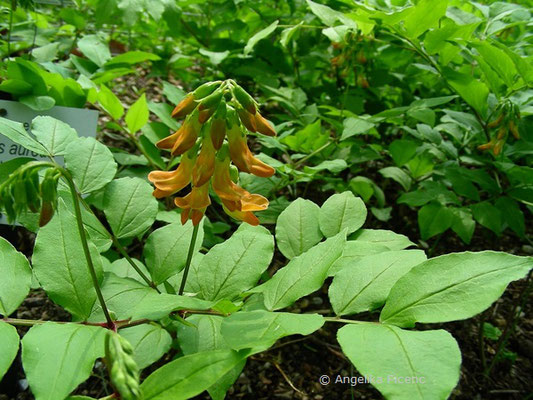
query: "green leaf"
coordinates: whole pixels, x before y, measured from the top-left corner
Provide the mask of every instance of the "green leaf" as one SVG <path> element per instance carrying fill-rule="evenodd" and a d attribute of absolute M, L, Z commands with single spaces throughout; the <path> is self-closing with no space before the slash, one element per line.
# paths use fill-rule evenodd
<path fill-rule="evenodd" d="M 145 181 L 139 178 L 131 178 L 127 177 L 114 180 L 106 186 L 104 197 L 104 212 L 109 223 L 114 233 L 118 238 L 122 238 L 136 236 L 142 234 L 152 225 L 156 218 L 158 206 L 157 201 L 152 195 L 152 187 Z"/>
<path fill-rule="evenodd" d="M 110 247 L 112 243 L 112 239 L 104 226 L 92 211 L 88 210 L 84 207 L 81 207 L 81 211 L 83 223 L 91 241 L 97 248 L 100 253 L 107 251 Z M 70 191 L 60 190 L 57 191 L 59 196 L 64 202 L 71 214 L 75 215 L 75 209 Z"/>
<path fill-rule="evenodd" d="M 114 93 L 103 84 L 101 84 L 100 89 L 97 95 L 97 99 L 101 106 L 113 119 L 118 120 L 122 117 L 124 113 L 124 109 L 120 101 Z"/>
<path fill-rule="evenodd" d="M 430 323 L 437 322 L 445 322 L 469 318 L 483 311 L 501 296 L 509 282 L 519 279 L 525 276 L 533 266 L 533 259 L 529 257 L 520 257 L 508 254 L 489 251 L 474 253 L 469 252 L 449 254 L 430 259 L 414 268 L 400 279 L 392 289 L 380 317 L 380 321 L 403 327 L 413 327 L 416 322 Z"/>
<path fill-rule="evenodd" d="M 169 104 L 163 103 L 156 103 L 149 101 L 148 106 L 149 110 L 153 113 L 168 127 L 173 130 L 177 130 L 179 128 L 179 124 L 171 117 L 171 113 L 173 109 Z"/>
<path fill-rule="evenodd" d="M 177 104 L 186 96 L 186 92 L 174 85 L 166 81 L 163 81 L 163 93 L 170 102 L 174 104 Z"/>
<path fill-rule="evenodd" d="M 354 196 L 352 192 L 347 191 L 340 194 L 336 194 L 328 198 L 321 207 L 319 215 L 319 222 L 322 233 L 327 237 L 331 237 L 345 230 L 349 234 L 354 232 L 360 228 L 365 222 L 367 215 L 367 210 L 363 201 L 358 197 Z"/>
<path fill-rule="evenodd" d="M 467 103 L 482 115 L 486 115 L 487 105 L 487 101 L 489 90 L 485 84 L 477 80 L 469 74 L 462 73 L 449 68 L 443 68 L 443 74 L 448 83 L 453 87 L 464 100 Z"/>
<path fill-rule="evenodd" d="M 321 120 L 318 120 L 293 134 L 286 136 L 282 139 L 282 143 L 287 144 L 292 150 L 301 152 L 310 153 L 318 149 L 329 141 L 329 134 L 325 133 L 323 135 L 321 128 Z"/>
<path fill-rule="evenodd" d="M 279 21 L 277 20 L 271 24 L 267 27 L 253 35 L 248 41 L 244 49 L 244 55 L 248 55 L 259 41 L 266 38 L 271 34 L 274 32 L 278 25 Z"/>
<path fill-rule="evenodd" d="M 145 284 L 133 279 L 119 277 L 111 273 L 105 273 L 101 287 L 102 293 L 108 309 L 114 312 L 117 319 L 122 320 L 131 318 L 133 311 L 137 305 L 152 295 L 158 294 L 151 288 Z M 100 322 L 105 321 L 105 316 L 100 305 L 97 301 L 92 310 L 89 320 L 92 322 Z"/>
<path fill-rule="evenodd" d="M 39 116 L 33 119 L 31 127 L 32 133 L 37 139 L 48 151 L 52 156 L 64 154 L 67 145 L 78 138 L 77 132 L 67 124 L 57 119 L 47 116 Z"/>
<path fill-rule="evenodd" d="M 341 255 L 346 241 L 344 231 L 328 239 L 324 242 L 320 243 L 301 255 L 294 258 L 284 267 L 277 271 L 275 275 L 267 282 L 252 290 L 251 292 L 256 292 L 263 293 L 265 307 L 269 310 L 276 310 L 284 308 L 292 304 L 298 299 L 311 293 L 320 288 L 323 284 L 327 276 L 330 267 Z"/>
<path fill-rule="evenodd" d="M 111 60 L 111 55 L 107 44 L 103 43 L 97 35 L 87 35 L 77 41 L 78 47 L 83 54 L 93 62 L 100 67 L 104 65 L 110 58 Z"/>
<path fill-rule="evenodd" d="M 111 272 L 119 277 L 126 278 L 130 278 L 144 284 L 145 282 L 142 278 L 131 265 L 126 258 L 121 258 L 114 261 L 110 264 L 104 265 L 104 272 Z M 146 267 L 142 262 L 134 258 L 130 258 L 133 262 L 147 277 L 151 276 Z"/>
<path fill-rule="evenodd" d="M 385 177 L 392 179 L 401 185 L 404 190 L 408 191 L 412 183 L 411 177 L 403 170 L 397 167 L 386 167 L 379 170 L 379 173 Z"/>
<path fill-rule="evenodd" d="M 131 65 L 139 63 L 150 60 L 151 61 L 157 61 L 161 59 L 160 57 L 155 54 L 147 52 L 141 51 L 130 51 L 118 55 L 108 60 L 105 65 L 107 67 L 111 66 L 115 66 L 118 64 L 127 64 Z"/>
<path fill-rule="evenodd" d="M 186 287 L 189 292 L 198 293 L 200 298 L 213 301 L 224 299 L 232 300 L 254 286 L 268 267 L 273 256 L 274 244 L 273 237 L 267 229 L 261 226 L 254 227 L 247 224 L 241 224 L 231 238 L 213 247 L 199 262 L 191 266 L 190 279 Z"/>
<path fill-rule="evenodd" d="M 466 243 L 469 244 L 475 230 L 475 222 L 472 217 L 472 214 L 468 208 L 451 208 L 453 215 L 453 219 L 451 227 L 454 232 Z"/>
<path fill-rule="evenodd" d="M 400 139 L 392 142 L 389 146 L 389 150 L 390 154 L 397 166 L 402 166 L 407 163 L 410 159 L 414 157 L 419 146 L 415 142 L 408 140 L 404 140 Z"/>
<path fill-rule="evenodd" d="M 40 96 L 34 95 L 26 95 L 28 96 L 23 96 L 18 99 L 20 103 L 21 103 L 36 111 L 45 111 L 51 109 L 56 103 L 55 99 L 52 97 L 44 95 Z"/>
<path fill-rule="evenodd" d="M 245 359 L 247 353 L 243 352 L 237 352 L 225 349 L 197 353 L 185 356 L 172 361 L 154 372 L 146 378 L 141 387 L 145 400 L 185 400 L 201 393 L 208 388 Z"/>
<path fill-rule="evenodd" d="M 225 318 L 220 316 L 195 314 L 187 317 L 186 322 L 192 324 L 193 326 L 186 324 L 179 324 L 177 327 L 177 333 L 180 339 L 179 344 L 184 354 L 186 355 L 213 350 L 224 349 L 229 349 L 229 347 L 223 338 L 220 332 L 222 322 Z M 243 360 L 238 364 L 215 383 L 207 389 L 213 400 L 224 400 L 227 391 L 239 377 L 247 360 Z"/>
<path fill-rule="evenodd" d="M 404 26 L 407 33 L 410 38 L 414 39 L 416 38 L 431 28 L 437 26 L 440 19 L 444 17 L 447 9 L 448 1 L 446 0 L 421 0 L 415 6 L 405 20 L 405 24 Z"/>
<path fill-rule="evenodd" d="M 96 359 L 105 356 L 104 343 L 106 330 L 102 328 L 76 324 L 62 324 L 47 322 L 41 325 L 34 325 L 22 339 L 22 362 L 27 379 L 32 392 L 37 400 L 52 400 L 63 399 L 69 395 L 76 387 L 90 376 Z"/>
<path fill-rule="evenodd" d="M 307 3 L 312 12 L 327 26 L 332 26 L 336 23 L 338 19 L 344 17 L 343 13 L 338 12 L 327 6 L 314 2 L 310 0 L 306 0 Z"/>
<path fill-rule="evenodd" d="M 505 221 L 514 232 L 521 237 L 525 237 L 525 220 L 524 215 L 515 201 L 509 197 L 499 197 L 495 203 L 496 207 L 500 210 Z"/>
<path fill-rule="evenodd" d="M 96 293 L 94 289 L 77 227 L 76 218 L 68 210 L 64 202 L 60 199 L 58 210 L 50 222 L 44 227 L 40 229 L 37 235 L 32 260 L 33 270 L 37 279 L 52 300 L 66 309 L 78 320 L 84 320 L 90 315 L 92 307 L 96 300 Z M 89 241 L 90 254 L 99 280 L 102 276 L 102 264 L 100 256 L 94 244 Z"/>
<path fill-rule="evenodd" d="M 150 271 L 154 281 L 157 285 L 163 282 L 169 277 L 178 273 L 184 268 L 191 239 L 193 232 L 193 225 L 190 221 L 183 225 L 179 222 L 167 225 L 152 232 L 146 241 L 143 253 L 147 267 Z M 204 229 L 200 226 L 194 252 L 197 253 L 200 248 L 203 241 Z"/>
<path fill-rule="evenodd" d="M 14 142 L 22 146 L 27 149 L 36 153 L 40 155 L 48 155 L 47 151 L 42 144 L 37 141 L 32 137 L 31 137 L 25 129 L 22 123 L 15 122 L 2 117 L 0 117 L 0 134 L 8 138 Z"/>
<path fill-rule="evenodd" d="M 149 116 L 149 112 L 145 94 L 143 93 L 139 98 L 129 109 L 125 117 L 125 121 L 127 125 L 130 134 L 133 135 L 145 125 L 148 121 Z"/>
<path fill-rule="evenodd" d="M 6 79 L 0 83 L 0 91 L 10 93 L 16 96 L 20 96 L 29 93 L 31 93 L 32 89 L 32 85 L 25 81 L 17 79 Z"/>
<path fill-rule="evenodd" d="M 360 135 L 365 133 L 375 126 L 375 123 L 360 118 L 350 117 L 345 119 L 343 123 L 343 127 L 344 127 L 341 138 L 341 141 L 346 139 L 355 135 Z"/>
<path fill-rule="evenodd" d="M 480 203 L 472 205 L 471 207 L 473 214 L 475 220 L 481 225 L 492 231 L 497 235 L 500 235 L 502 230 L 502 214 L 500 210 L 487 201 L 485 201 Z"/>
<path fill-rule="evenodd" d="M 460 376 L 461 355 L 459 347 L 453 337 L 447 332 L 443 330 L 419 331 L 406 331 L 393 326 L 374 324 L 351 324 L 343 327 L 337 332 L 337 338 L 344 352 L 362 376 L 371 377 L 370 383 L 382 393 L 385 398 L 398 400 L 431 399 L 446 399 L 457 384 Z"/>
<path fill-rule="evenodd" d="M 0 321 L 0 341 L 2 344 L 2 350 L 0 353 L 0 380 L 1 380 L 15 358 L 18 352 L 19 344 L 19 336 L 17 332 L 16 328 L 6 323 Z"/>
<path fill-rule="evenodd" d="M 302 254 L 322 240 L 323 236 L 319 226 L 319 218 L 320 208 L 316 204 L 309 200 L 299 198 L 293 202 L 279 215 L 276 226 L 276 239 L 277 245 L 282 254 L 289 259 Z"/>
<path fill-rule="evenodd" d="M 418 221 L 421 237 L 424 241 L 434 236 L 444 232 L 451 227 L 453 220 L 453 214 L 450 209 L 436 202 L 432 202 L 419 209 L 418 214 Z"/>
<path fill-rule="evenodd" d="M 19 252 L 4 238 L 0 237 L 0 274 L 1 278 L 0 283 L 0 314 L 7 317 L 17 309 L 29 292 L 32 279 L 32 274 L 28 260 L 23 254 Z"/>
<path fill-rule="evenodd" d="M 126 339 L 133 346 L 133 358 L 140 369 L 142 369 L 152 364 L 161 358 L 170 348 L 172 341 L 172 339 L 169 333 L 159 325 L 144 324 L 142 325 L 131 327 L 119 331 L 120 335 Z"/>
<path fill-rule="evenodd" d="M 165 294 L 151 293 L 140 301 L 138 301 L 133 309 L 131 319 L 137 319 L 146 318 L 154 320 L 161 319 L 174 311 L 183 309 L 206 310 L 214 306 L 213 302 L 199 299 L 194 297 Z"/>
<path fill-rule="evenodd" d="M 518 72 L 511 58 L 505 52 L 485 41 L 481 41 L 473 45 L 479 52 L 483 58 L 488 64 L 499 76 L 505 83 L 509 87 L 513 87 L 515 81 L 515 77 Z"/>
<path fill-rule="evenodd" d="M 420 250 L 401 250 L 399 251 L 391 251 L 363 257 L 349 266 L 345 267 L 336 274 L 329 289 L 329 297 L 335 313 L 340 316 L 375 310 L 383 305 L 391 289 L 398 279 L 415 266 L 426 260 L 426 254 Z"/>
<path fill-rule="evenodd" d="M 302 314 L 256 310 L 248 312 L 237 312 L 228 317 L 223 319 L 221 326 L 221 332 L 223 337 L 226 342 L 232 349 L 237 350 L 249 348 L 258 348 L 262 351 L 270 347 L 279 339 L 286 336 L 297 334 L 304 335 L 308 335 L 319 329 L 324 323 L 324 318 L 318 314 Z"/>
<path fill-rule="evenodd" d="M 210 62 L 215 66 L 216 66 L 222 62 L 231 53 L 227 50 L 222 52 L 216 52 L 210 51 L 203 49 L 199 49 L 199 53 L 209 58 Z"/>
<path fill-rule="evenodd" d="M 93 192 L 103 187 L 113 180 L 117 170 L 117 165 L 115 162 L 112 154 L 108 147 L 91 137 L 78 138 L 73 141 L 66 147 L 65 154 L 65 161 L 67 169 L 71 172 L 73 179 L 81 193 L 88 193 Z"/>
<path fill-rule="evenodd" d="M 402 250 L 408 247 L 416 245 L 406 236 L 389 230 L 373 229 L 361 229 L 349 237 L 350 241 L 354 240 L 358 242 L 367 242 L 385 246 L 390 250 Z"/>

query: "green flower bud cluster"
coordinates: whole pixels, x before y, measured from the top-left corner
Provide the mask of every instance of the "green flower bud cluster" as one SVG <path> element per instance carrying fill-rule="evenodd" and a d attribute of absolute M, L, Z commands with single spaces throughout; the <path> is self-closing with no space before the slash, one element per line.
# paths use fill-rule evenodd
<path fill-rule="evenodd" d="M 57 187 L 61 172 L 56 168 L 44 165 L 47 169 L 42 179 L 39 178 L 39 170 L 43 168 L 43 164 L 38 162 L 30 162 L 20 167 L 11 174 L 5 182 L 0 185 L 0 209 L 4 211 L 8 218 L 9 222 L 15 221 L 22 213 L 29 209 L 30 211 L 35 213 L 40 211 L 40 217 L 39 224 L 41 227 L 47 224 L 52 218 L 57 202 Z"/>
<path fill-rule="evenodd" d="M 142 399 L 142 395 L 139 384 L 139 369 L 132 356 L 133 349 L 130 343 L 116 332 L 109 331 L 106 338 L 106 358 L 110 372 L 111 381 L 114 387 L 119 394 L 122 400 L 137 400 Z"/>

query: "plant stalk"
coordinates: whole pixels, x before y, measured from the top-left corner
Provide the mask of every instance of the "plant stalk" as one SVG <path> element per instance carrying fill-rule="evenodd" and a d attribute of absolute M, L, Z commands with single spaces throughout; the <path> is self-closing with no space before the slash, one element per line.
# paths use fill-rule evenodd
<path fill-rule="evenodd" d="M 94 265 L 92 259 L 88 245 L 87 239 L 81 213 L 81 210 L 78 198 L 78 193 L 71 176 L 65 169 L 61 168 L 61 172 L 69 187 L 73 200 L 77 225 L 84 253 L 95 290 L 101 307 L 105 316 L 107 323 L 108 329 L 115 329 L 115 325 L 110 315 L 100 288 Z"/>
<path fill-rule="evenodd" d="M 190 243 L 187 258 L 185 267 L 178 294 L 183 295 L 184 290 L 191 263 L 198 232 L 200 224 L 194 226 L 193 232 Z"/>

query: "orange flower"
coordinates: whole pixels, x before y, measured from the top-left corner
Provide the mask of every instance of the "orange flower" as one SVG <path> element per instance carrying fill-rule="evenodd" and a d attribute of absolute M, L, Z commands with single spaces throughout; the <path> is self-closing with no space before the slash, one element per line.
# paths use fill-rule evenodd
<path fill-rule="evenodd" d="M 154 197 L 158 198 L 167 197 L 179 191 L 189 184 L 191 180 L 192 171 L 195 164 L 196 152 L 188 152 L 182 156 L 181 162 L 176 170 L 172 171 L 153 171 L 149 173 L 148 180 L 153 183 L 156 188 L 153 193 Z"/>
<path fill-rule="evenodd" d="M 240 187 L 232 181 L 229 173 L 230 165 L 229 157 L 225 157 L 223 160 L 217 158 L 215 165 L 215 170 L 212 182 L 213 189 L 228 210 L 233 211 L 242 211 L 244 212 L 259 211 L 267 209 L 269 202 L 265 197 L 257 194 L 252 194 Z"/>
<path fill-rule="evenodd" d="M 236 211 L 231 211 L 226 208 L 224 204 L 223 203 L 223 208 L 226 213 L 227 214 L 235 219 L 243 221 L 251 225 L 255 226 L 259 225 L 260 222 L 258 218 L 251 212 L 246 212 L 235 210 Z"/>
<path fill-rule="evenodd" d="M 178 130 L 173 134 L 157 142 L 157 147 L 163 149 L 171 149 L 171 153 L 174 155 L 180 155 L 189 150 L 196 142 L 200 130 L 200 126 L 198 122 L 197 123 L 194 117 L 186 120 Z"/>
<path fill-rule="evenodd" d="M 194 98 L 193 94 L 189 94 L 184 98 L 180 101 L 180 102 L 174 109 L 172 112 L 171 116 L 175 118 L 183 118 L 195 109 L 197 105 L 197 103 Z"/>
<path fill-rule="evenodd" d="M 241 171 L 253 174 L 260 177 L 271 177 L 275 172 L 274 168 L 264 163 L 252 155 L 251 151 L 250 151 L 246 142 L 246 136 L 242 134 L 240 127 L 236 124 L 234 124 L 228 133 L 228 138 L 230 155 L 233 162 Z"/>
<path fill-rule="evenodd" d="M 184 197 L 177 197 L 174 201 L 177 206 L 182 209 L 181 218 L 182 225 L 183 223 L 184 225 L 189 218 L 193 221 L 193 225 L 198 225 L 204 214 L 206 209 L 211 203 L 209 197 L 209 183 L 207 183 L 202 186 L 194 186 L 189 194 Z"/>
<path fill-rule="evenodd" d="M 215 152 L 216 152 L 209 134 L 206 134 L 202 140 L 202 147 L 199 155 L 194 166 L 193 173 L 193 177 L 192 181 L 194 186 L 202 186 L 207 183 L 213 174 L 215 166 Z"/>
<path fill-rule="evenodd" d="M 276 136 L 276 133 L 271 124 L 258 112 L 257 112 L 254 117 L 257 130 L 260 133 L 269 136 Z"/>
<path fill-rule="evenodd" d="M 246 128 L 251 132 L 255 132 L 257 131 L 256 120 L 252 114 L 251 114 L 247 111 L 241 108 L 236 111 L 237 112 L 241 121 Z"/>

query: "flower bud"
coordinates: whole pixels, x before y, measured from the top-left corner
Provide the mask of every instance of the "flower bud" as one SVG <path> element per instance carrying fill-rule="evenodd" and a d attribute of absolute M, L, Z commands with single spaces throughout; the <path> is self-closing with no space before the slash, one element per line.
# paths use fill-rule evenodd
<path fill-rule="evenodd" d="M 223 82 L 219 81 L 215 81 L 213 82 L 208 82 L 203 84 L 193 91 L 192 94 L 195 100 L 200 100 L 214 92 L 221 84 Z"/>
<path fill-rule="evenodd" d="M 171 116 L 174 118 L 182 118 L 186 116 L 196 108 L 197 104 L 192 94 L 188 94 L 185 98 L 181 100 L 172 112 Z"/>
<path fill-rule="evenodd" d="M 241 87 L 241 86 L 237 85 L 232 88 L 232 93 L 236 99 L 244 109 L 246 109 L 250 114 L 255 115 L 256 111 L 255 103 L 252 97 Z"/>

